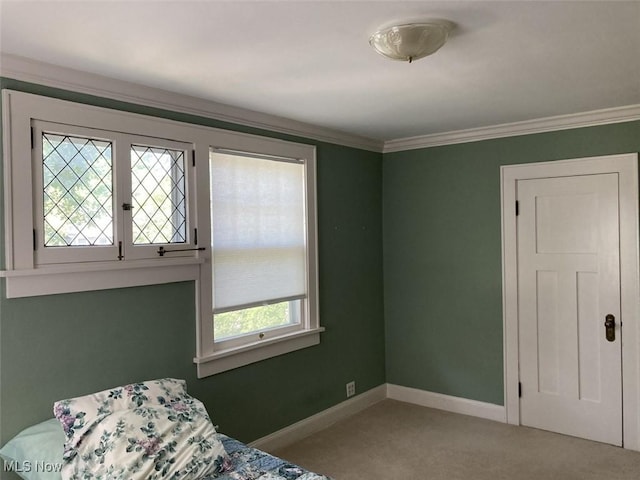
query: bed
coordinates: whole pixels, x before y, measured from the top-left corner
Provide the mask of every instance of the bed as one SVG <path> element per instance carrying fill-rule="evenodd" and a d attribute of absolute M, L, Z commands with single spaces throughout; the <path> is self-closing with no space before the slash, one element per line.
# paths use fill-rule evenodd
<path fill-rule="evenodd" d="M 4 472 L 11 472 L 26 480 L 190 480 L 331 480 L 325 476 L 310 472 L 301 467 L 252 447 L 216 431 L 203 404 L 187 394 L 185 380 L 166 378 L 115 387 L 82 397 L 60 400 L 53 405 L 54 418 L 25 429 L 0 449 Z"/>
<path fill-rule="evenodd" d="M 231 468 L 220 476 L 211 478 L 226 480 L 279 480 L 283 479 L 290 480 L 331 480 L 327 477 L 310 472 L 298 466 L 262 451 L 248 446 L 230 437 L 220 435 L 223 444 L 232 461 Z"/>

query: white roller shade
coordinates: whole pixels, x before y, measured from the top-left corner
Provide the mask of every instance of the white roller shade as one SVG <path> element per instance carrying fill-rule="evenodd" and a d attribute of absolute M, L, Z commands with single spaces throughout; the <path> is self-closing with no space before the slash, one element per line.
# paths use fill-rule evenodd
<path fill-rule="evenodd" d="M 258 305 L 279 300 L 306 297 L 305 168 L 303 162 L 275 160 L 240 154 L 231 154 L 212 151 L 210 157 L 213 270 L 214 312 L 218 312 Z"/>

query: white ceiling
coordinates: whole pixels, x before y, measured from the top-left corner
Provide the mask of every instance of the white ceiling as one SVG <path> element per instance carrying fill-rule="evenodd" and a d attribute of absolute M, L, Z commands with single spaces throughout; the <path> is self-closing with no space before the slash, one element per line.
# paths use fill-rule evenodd
<path fill-rule="evenodd" d="M 24 1 L 0 0 L 0 48 L 1 52 L 271 114 L 377 140 L 389 140 L 630 105 L 640 104 L 640 2 L 600 1 L 502 1 L 498 2 L 478 1 L 161 1 L 157 0 L 113 1 Z M 448 19 L 457 25 L 446 45 L 432 56 L 410 64 L 388 60 L 376 54 L 368 45 L 368 36 L 381 26 L 435 18 Z"/>

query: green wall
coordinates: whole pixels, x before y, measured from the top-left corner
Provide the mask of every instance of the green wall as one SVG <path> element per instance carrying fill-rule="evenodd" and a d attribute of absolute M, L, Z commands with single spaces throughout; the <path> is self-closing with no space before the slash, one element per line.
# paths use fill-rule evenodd
<path fill-rule="evenodd" d="M 499 165 L 640 151 L 640 121 L 393 153 L 381 154 L 227 124 L 219 121 L 83 95 L 0 78 L 1 87 L 193 123 L 270 136 L 317 145 L 321 323 L 327 328 L 320 345 L 198 380 L 192 360 L 195 350 L 194 286 L 193 282 L 9 300 L 4 297 L 4 285 L 0 285 L 0 445 L 28 424 L 48 418 L 55 399 L 87 393 L 126 382 L 165 376 L 186 378 L 190 392 L 203 401 L 222 431 L 248 442 L 343 401 L 345 382 L 355 379 L 360 393 L 385 382 L 498 404 L 503 404 L 501 264 Z"/>
<path fill-rule="evenodd" d="M 193 282 L 17 299 L 5 299 L 4 285 L 0 285 L 0 445 L 28 425 L 52 416 L 52 402 L 62 398 L 85 394 L 127 382 L 169 376 L 187 379 L 189 392 L 203 401 L 221 431 L 245 441 L 251 441 L 345 400 L 345 383 L 356 380 L 359 393 L 385 383 L 382 271 L 382 154 L 226 124 L 214 120 L 113 101 L 6 79 L 0 79 L 1 87 L 198 124 L 260 134 L 317 145 L 318 191 L 320 319 L 326 330 L 319 345 L 203 379 L 196 379 L 196 368 L 192 361 L 195 354 L 195 287 Z"/>
<path fill-rule="evenodd" d="M 640 151 L 640 121 L 618 124 L 491 140 L 385 154 L 383 161 L 384 268 L 386 345 L 386 379 L 388 383 L 503 405 L 503 363 L 500 198 L 500 165 L 554 160 Z"/>

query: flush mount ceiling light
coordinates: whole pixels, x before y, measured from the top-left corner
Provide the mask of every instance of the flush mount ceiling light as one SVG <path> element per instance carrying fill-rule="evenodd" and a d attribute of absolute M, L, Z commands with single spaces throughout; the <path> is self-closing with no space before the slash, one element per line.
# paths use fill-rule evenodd
<path fill-rule="evenodd" d="M 444 45 L 453 26 L 451 22 L 439 20 L 430 22 L 398 25 L 392 26 L 375 32 L 369 39 L 370 45 L 380 54 L 390 59 L 410 62 L 432 54 Z"/>

